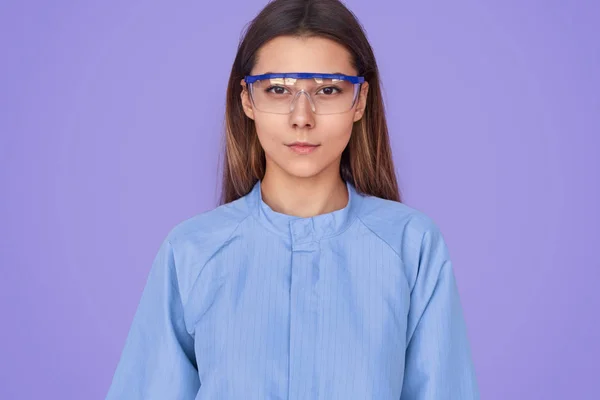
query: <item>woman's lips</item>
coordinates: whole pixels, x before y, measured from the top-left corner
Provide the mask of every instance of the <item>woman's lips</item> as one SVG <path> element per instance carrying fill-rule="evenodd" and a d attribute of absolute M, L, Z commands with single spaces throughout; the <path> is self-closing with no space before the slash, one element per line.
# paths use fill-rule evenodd
<path fill-rule="evenodd" d="M 288 145 L 288 146 L 291 150 L 298 154 L 308 154 L 312 152 L 317 149 L 320 145 L 303 144 L 299 144 L 297 143 L 295 144 Z"/>

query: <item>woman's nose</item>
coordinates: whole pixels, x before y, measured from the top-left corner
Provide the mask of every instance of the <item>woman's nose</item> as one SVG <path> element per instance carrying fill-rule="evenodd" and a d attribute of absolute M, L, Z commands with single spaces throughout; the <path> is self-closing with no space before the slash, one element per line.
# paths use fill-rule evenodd
<path fill-rule="evenodd" d="M 301 91 L 296 94 L 291 104 L 291 115 L 290 117 L 292 125 L 298 126 L 302 127 L 307 125 L 314 126 L 314 104 L 308 93 L 304 91 Z"/>

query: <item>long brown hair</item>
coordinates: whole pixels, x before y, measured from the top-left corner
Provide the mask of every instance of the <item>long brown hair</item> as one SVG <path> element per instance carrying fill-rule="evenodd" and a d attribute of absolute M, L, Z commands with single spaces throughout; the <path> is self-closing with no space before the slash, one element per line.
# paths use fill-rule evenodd
<path fill-rule="evenodd" d="M 265 154 L 259 142 L 254 121 L 246 116 L 243 110 L 240 96 L 242 89 L 240 82 L 254 67 L 257 51 L 266 42 L 279 36 L 320 37 L 331 39 L 344 46 L 351 53 L 353 66 L 369 85 L 365 111 L 362 118 L 353 125 L 351 137 L 348 145 L 342 154 L 340 168 L 341 177 L 355 186 L 358 192 L 400 202 L 400 194 L 394 168 L 380 84 L 379 72 L 373 52 L 362 27 L 352 12 L 340 0 L 274 0 L 269 3 L 249 24 L 239 44 L 236 57 L 232 67 L 227 90 L 225 120 L 225 134 L 221 204 L 229 203 L 247 194 L 260 178 L 264 177 L 266 165 Z"/>

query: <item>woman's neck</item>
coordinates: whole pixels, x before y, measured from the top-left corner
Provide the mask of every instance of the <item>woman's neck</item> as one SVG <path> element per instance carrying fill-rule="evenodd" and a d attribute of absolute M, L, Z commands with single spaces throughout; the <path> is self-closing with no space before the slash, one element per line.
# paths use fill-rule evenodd
<path fill-rule="evenodd" d="M 300 178 L 278 173 L 270 173 L 268 168 L 261 182 L 261 189 L 263 201 L 274 211 L 285 214 L 304 218 L 332 212 L 343 208 L 347 205 L 349 196 L 346 185 L 339 174 L 323 174 L 308 178 Z"/>

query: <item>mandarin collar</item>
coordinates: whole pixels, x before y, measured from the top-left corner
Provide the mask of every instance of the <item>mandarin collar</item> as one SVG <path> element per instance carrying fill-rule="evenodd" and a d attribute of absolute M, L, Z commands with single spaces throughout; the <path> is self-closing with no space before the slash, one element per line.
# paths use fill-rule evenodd
<path fill-rule="evenodd" d="M 357 216 L 357 212 L 363 196 L 357 192 L 355 187 L 350 182 L 345 182 L 347 187 L 349 200 L 347 204 L 344 208 L 331 212 L 310 217 L 301 217 L 293 216 L 274 211 L 269 205 L 265 203 L 262 197 L 261 186 L 261 180 L 259 179 L 250 192 L 246 197 L 253 215 L 264 227 L 296 244 L 316 242 L 324 238 L 337 235 L 347 229 Z"/>

